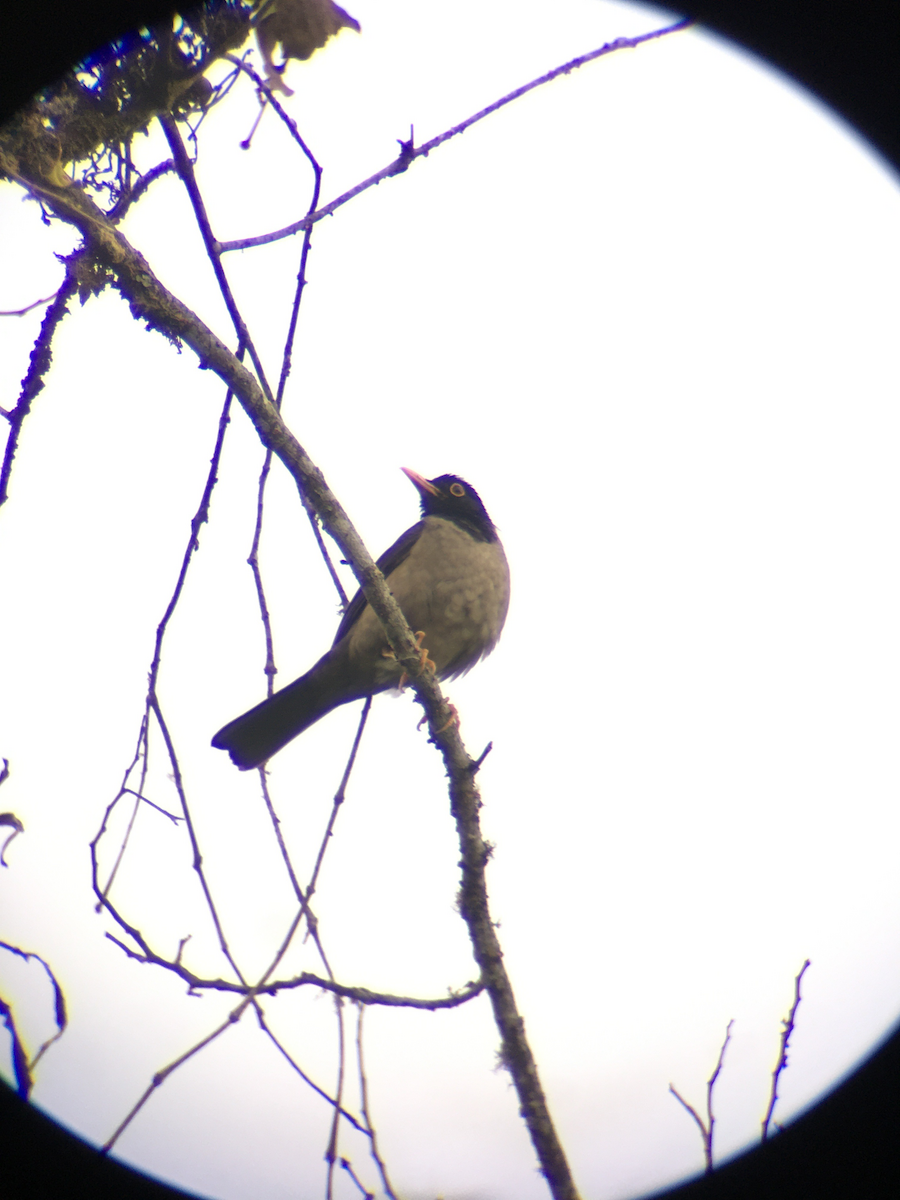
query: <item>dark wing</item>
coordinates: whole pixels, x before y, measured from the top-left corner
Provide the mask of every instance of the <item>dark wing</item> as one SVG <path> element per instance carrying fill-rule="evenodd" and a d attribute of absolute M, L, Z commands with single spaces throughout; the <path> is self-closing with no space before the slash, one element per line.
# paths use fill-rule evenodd
<path fill-rule="evenodd" d="M 405 532 L 398 539 L 377 561 L 377 565 L 386 579 L 406 560 L 424 528 L 424 521 L 420 521 Z M 337 644 L 347 633 L 360 616 L 367 602 L 362 590 L 358 590 L 349 603 L 340 623 L 333 644 Z"/>

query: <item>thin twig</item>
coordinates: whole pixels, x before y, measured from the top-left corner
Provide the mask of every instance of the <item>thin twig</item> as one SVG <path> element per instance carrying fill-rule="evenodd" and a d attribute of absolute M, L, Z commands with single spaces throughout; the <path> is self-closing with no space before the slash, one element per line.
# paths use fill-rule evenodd
<path fill-rule="evenodd" d="M 107 1152 L 135 1117 L 152 1094 L 172 1073 L 232 1025 L 239 1021 L 249 1006 L 256 1006 L 257 996 L 265 990 L 264 983 L 284 954 L 292 939 L 301 918 L 297 915 L 273 960 L 257 985 L 245 987 L 243 999 L 229 1015 L 225 1022 L 154 1076 L 151 1083 L 102 1148 L 103 1152 Z M 214 924 L 219 934 L 221 947 L 236 973 L 243 983 L 245 979 L 230 954 L 200 865 L 195 857 L 194 867 L 198 871 Z M 175 776 L 175 783 L 180 795 L 184 798 L 178 766 L 165 725 L 161 722 Z M 132 958 L 141 959 L 107 932 L 107 937 L 116 943 Z M 181 952 L 180 947 L 175 962 L 160 964 L 179 971 Z M 196 845 L 189 817 L 186 812 L 189 832 L 196 851 Z M 158 961 L 156 956 L 145 961 Z M 157 706 L 155 713 L 160 717 Z"/>
<path fill-rule="evenodd" d="M 78 283 L 77 274 L 82 252 L 78 251 L 66 260 L 66 275 L 42 321 L 41 328 L 31 352 L 28 370 L 23 380 L 19 397 L 13 409 L 3 414 L 11 425 L 0 470 L 0 506 L 7 500 L 9 481 L 23 423 L 31 410 L 31 404 L 45 385 L 45 377 L 52 363 L 52 340 L 59 324 L 68 311 L 68 303 L 76 291 Z"/>
<path fill-rule="evenodd" d="M 11 1004 L 0 997 L 0 1019 L 6 1027 L 9 1033 L 11 1041 L 11 1054 L 17 1094 L 24 1100 L 28 1100 L 33 1084 L 33 1077 L 29 1067 L 28 1058 L 24 1045 L 17 1028 Z"/>
<path fill-rule="evenodd" d="M 172 772 L 172 779 L 181 804 L 186 828 L 193 852 L 192 866 L 197 875 L 218 940 L 221 951 L 240 980 L 244 982 L 244 977 L 231 952 L 202 864 L 202 857 L 185 790 L 179 762 L 170 733 L 157 697 L 154 691 L 150 701 L 150 708 L 161 730 L 166 747 Z"/>
<path fill-rule="evenodd" d="M 249 354 L 261 386 L 267 397 L 271 397 L 271 391 L 268 385 L 262 363 L 236 302 L 222 264 L 217 242 L 213 235 L 203 199 L 197 184 L 192 163 L 186 151 L 174 118 L 166 113 L 159 113 L 158 118 L 172 151 L 176 169 L 188 193 L 208 256 L 218 283 L 219 289 L 235 328 L 240 346 L 245 347 Z"/>
<path fill-rule="evenodd" d="M 141 953 L 136 952 L 108 931 L 105 936 L 134 961 L 153 964 L 168 970 L 182 978 L 188 985 L 191 992 L 211 991 L 228 992 L 240 995 L 274 995 L 304 987 L 315 987 L 361 1004 L 397 1008 L 408 1008 L 426 1011 L 434 1011 L 459 1007 L 484 992 L 484 982 L 472 981 L 457 991 L 449 991 L 445 997 L 423 998 L 376 992 L 361 986 L 346 985 L 310 972 L 304 972 L 291 978 L 252 985 L 219 978 L 204 978 L 193 973 L 178 960 L 167 959 L 154 952 L 140 932 L 128 926 L 128 932 L 141 948 Z M 283 947 L 276 957 L 284 957 Z"/>
<path fill-rule="evenodd" d="M 275 1036 L 268 1025 L 261 1007 L 255 1004 L 257 1018 L 261 1027 L 284 1058 L 305 1083 L 323 1099 L 338 1110 L 343 1117 L 359 1132 L 368 1136 L 368 1130 L 347 1110 L 337 1105 L 335 1099 L 331 1096 L 308 1076 Z"/>
<path fill-rule="evenodd" d="M 254 81 L 259 91 L 265 95 L 267 102 L 274 110 L 313 167 L 314 171 L 321 172 L 321 168 L 301 134 L 294 120 L 285 110 L 265 79 L 258 74 L 245 60 L 234 55 L 226 53 L 222 57 L 234 64 L 241 71 Z M 243 142 L 241 148 L 249 148 Z"/>
<path fill-rule="evenodd" d="M 376 1164 L 386 1195 L 392 1200 L 398 1200 L 388 1177 L 387 1168 L 378 1148 L 376 1131 L 372 1122 L 369 1103 L 367 1078 L 364 1065 L 363 1048 L 363 1020 L 365 1009 L 361 1004 L 358 1011 L 356 1043 L 360 1090 L 361 1111 L 371 1143 L 371 1154 Z"/>
<path fill-rule="evenodd" d="M 716 1067 L 707 1084 L 707 1111 L 709 1135 L 708 1158 L 707 1170 L 711 1171 L 713 1166 L 713 1143 L 715 1119 L 713 1111 L 713 1094 L 715 1085 L 723 1066 L 725 1053 L 730 1040 L 734 1019 L 728 1023 Z"/>
<path fill-rule="evenodd" d="M 340 1118 L 338 1110 L 343 1098 L 346 1064 L 346 1045 L 343 1003 L 340 997 L 336 995 L 334 1001 L 337 1016 L 339 1041 L 338 1050 L 338 1065 L 336 1095 L 337 1105 L 334 1110 L 324 1157 L 327 1164 L 326 1200 L 334 1200 L 334 1169 L 337 1161 L 340 1130 Z"/>
<path fill-rule="evenodd" d="M 150 668 L 147 699 L 147 713 L 152 712 L 163 737 L 172 771 L 172 779 L 178 795 L 186 828 L 193 852 L 193 867 L 198 877 L 218 939 L 220 948 L 238 978 L 245 984 L 244 977 L 231 953 L 202 864 L 202 858 L 173 741 L 163 714 L 157 693 L 157 684 L 161 661 L 163 642 L 168 625 L 180 597 L 193 556 L 199 545 L 199 530 L 208 519 L 209 504 L 215 484 L 226 431 L 230 418 L 231 393 L 228 391 L 218 425 L 216 441 L 200 503 L 191 523 L 191 531 L 176 584 L 165 613 L 157 629 L 153 660 Z M 98 897 L 116 918 L 116 912 L 108 901 L 108 895 L 98 892 Z M 131 928 L 118 918 L 121 927 L 132 933 Z M 149 723 L 145 717 L 144 731 L 149 732 Z"/>
<path fill-rule="evenodd" d="M 282 359 L 282 364 L 275 404 L 281 410 L 287 381 L 292 367 L 292 358 L 300 305 L 306 285 L 306 270 L 311 246 L 312 226 L 305 229 L 295 290 Z M 309 521 L 315 541 L 340 598 L 342 608 L 346 608 L 348 599 L 320 530 L 316 514 L 300 487 L 299 496 Z M 314 212 L 320 196 L 322 176 L 322 169 L 297 130 L 293 121 L 281 108 L 277 101 L 270 94 L 270 100 L 288 126 L 309 161 L 314 173 L 314 185 L 307 216 Z M 271 451 L 267 451 L 266 469 L 271 460 Z M 255 73 L 244 64 L 244 69 L 258 79 Z M 269 682 L 271 690 L 271 676 Z"/>
<path fill-rule="evenodd" d="M 138 182 L 124 191 L 117 202 L 109 211 L 108 216 L 113 223 L 118 223 L 124 216 L 130 207 L 139 200 L 142 196 L 157 179 L 174 170 L 174 163 L 170 158 L 157 164 L 140 178 Z"/>
<path fill-rule="evenodd" d="M 39 962 L 48 978 L 54 993 L 54 1014 L 57 1032 L 43 1043 L 30 1062 L 26 1062 L 26 1073 L 29 1089 L 30 1089 L 33 1071 L 45 1053 L 65 1032 L 68 1022 L 65 998 L 62 988 L 54 973 L 44 958 L 34 952 L 25 951 L 18 947 L 6 942 L 0 941 L 0 949 L 4 949 L 28 962 L 33 959 Z M 7 1022 L 14 1042 L 13 1055 L 17 1078 L 19 1078 L 19 1067 L 15 1064 L 18 1052 L 15 1047 L 17 1035 L 12 1022 L 12 1013 L 10 1009 Z"/>
<path fill-rule="evenodd" d="M 788 1064 L 787 1052 L 790 1038 L 794 1030 L 797 1011 L 801 1000 L 801 982 L 804 974 L 811 964 L 811 960 L 807 959 L 795 978 L 794 999 L 787 1018 L 782 1019 L 782 1028 L 778 1060 L 772 1074 L 772 1084 L 768 1106 L 762 1122 L 761 1142 L 765 1142 L 768 1136 L 770 1123 L 778 1097 L 777 1089 L 780 1076 Z"/>
<path fill-rule="evenodd" d="M 316 919 L 308 907 L 308 899 L 296 875 L 282 831 L 280 819 L 277 814 L 269 791 L 267 772 L 262 767 L 259 772 L 260 778 L 260 784 L 266 808 L 283 861 L 295 895 L 305 910 L 308 923 L 313 927 L 316 923 Z"/>
<path fill-rule="evenodd" d="M 337 791 L 333 799 L 331 813 L 320 846 L 310 881 L 306 891 L 307 901 L 314 893 L 326 850 L 332 836 L 338 813 L 345 799 L 347 786 L 357 755 L 372 703 L 372 697 L 368 696 L 365 700 L 351 750 Z"/>
<path fill-rule="evenodd" d="M 148 764 L 149 714 L 155 697 L 162 656 L 162 649 L 168 627 L 182 593 L 193 557 L 199 546 L 199 534 L 203 524 L 207 522 L 212 493 L 217 481 L 226 430 L 230 421 L 232 393 L 228 390 L 218 422 L 214 447 L 200 502 L 190 524 L 190 532 L 175 586 L 164 614 L 157 627 L 153 655 L 149 672 L 147 698 L 134 759 L 126 772 L 120 791 L 106 811 L 101 828 L 90 845 L 94 862 L 95 889 L 101 906 L 108 896 L 131 836 L 140 803 L 136 802 L 114 863 L 105 885 L 100 889 L 97 879 L 96 862 L 96 849 L 105 830 L 111 812 L 123 795 L 131 791 L 126 785 L 130 774 L 139 759 L 143 762 L 137 794 L 143 800 Z M 173 814 L 164 813 L 174 820 Z"/>
<path fill-rule="evenodd" d="M 363 1200 L 375 1200 L 375 1196 L 364 1185 L 354 1171 L 351 1162 L 345 1158 L 340 1159 L 340 1166 L 351 1179 L 356 1186 Z"/>
<path fill-rule="evenodd" d="M 250 555 L 248 561 L 254 578 L 266 646 L 266 659 L 264 670 L 267 680 L 267 694 L 271 697 L 274 687 L 274 676 L 277 671 L 274 659 L 273 635 L 259 560 L 259 548 L 263 525 L 265 492 L 272 461 L 272 452 L 270 448 L 266 449 L 258 483 L 257 498 L 257 513 Z M 306 230 L 304 238 L 298 275 L 283 355 L 278 388 L 274 401 L 276 407 L 280 412 L 291 363 L 292 351 L 301 299 L 306 280 L 306 268 L 311 241 L 311 230 Z M 320 190 L 322 173 L 321 168 L 304 143 L 300 138 L 301 144 L 311 164 L 314 174 L 314 185 L 309 211 L 314 210 Z M 317 535 L 321 550 L 330 566 L 330 561 L 315 524 L 314 516 L 310 514 L 314 531 Z"/>
<path fill-rule="evenodd" d="M 98 898 L 95 907 L 96 912 L 102 911 L 124 853 L 124 846 L 120 845 L 114 865 L 108 877 L 105 885 L 101 888 L 99 881 L 99 859 L 98 848 L 105 834 L 113 812 L 123 797 L 129 794 L 141 797 L 146 783 L 148 751 L 148 735 L 149 713 L 145 705 L 133 758 L 126 769 L 118 792 L 106 808 L 101 824 L 90 845 L 92 868 L 92 883 L 93 889 Z M 139 761 L 141 765 L 141 774 L 137 789 L 128 788 L 128 782 Z M 136 817 L 137 805 L 135 805 L 126 832 L 127 837 Z"/>
<path fill-rule="evenodd" d="M 715 1120 L 713 1109 L 713 1094 L 715 1085 L 723 1066 L 725 1053 L 731 1037 L 731 1032 L 734 1022 L 733 1018 L 728 1023 L 716 1066 L 707 1083 L 707 1119 L 705 1123 L 695 1109 L 680 1094 L 670 1082 L 669 1091 L 682 1105 L 698 1125 L 703 1143 L 706 1173 L 713 1172 L 713 1144 Z"/>
<path fill-rule="evenodd" d="M 259 547 L 263 524 L 265 492 L 272 461 L 272 451 L 267 447 L 258 483 L 256 523 L 248 562 L 253 574 L 264 631 L 266 650 L 265 672 L 267 679 L 267 693 L 272 696 L 276 671 L 271 624 L 259 561 Z M 277 392 L 274 400 L 275 406 L 280 412 L 291 365 L 293 347 L 301 301 L 306 282 L 306 271 L 311 242 L 311 228 L 305 230 L 295 290 L 284 348 Z M 322 169 L 291 119 L 270 94 L 272 103 L 309 162 L 313 172 L 313 187 L 306 215 L 315 210 L 321 190 Z M 317 525 L 315 515 L 304 501 L 304 505 L 320 550 L 333 578 L 337 577 Z M 265 83 L 241 60 L 231 57 L 240 69 L 246 71 L 268 93 Z M 210 230 L 208 244 L 209 251 L 212 237 Z M 338 580 L 338 591 L 342 591 Z M 342 599 L 346 605 L 346 595 Z"/>
<path fill-rule="evenodd" d="M 673 24 L 633 38 L 618 38 L 589 53 L 569 61 L 520 87 L 419 147 L 414 147 L 411 142 L 401 142 L 401 152 L 396 160 L 310 215 L 279 230 L 256 236 L 218 243 L 217 252 L 222 253 L 267 244 L 293 235 L 325 218 L 366 190 L 395 175 L 405 172 L 413 161 L 426 156 L 444 142 L 464 132 L 473 125 L 529 92 L 596 59 L 621 50 L 635 48 L 641 44 L 687 28 L 693 23 L 691 19 L 685 18 Z"/>
<path fill-rule="evenodd" d="M 305 892 L 299 884 L 282 834 L 280 822 L 271 799 L 265 769 L 260 769 L 261 787 L 274 832 L 295 894 L 301 905 L 301 912 L 306 918 L 308 929 L 331 981 L 334 982 L 334 976 L 319 935 L 317 919 L 309 904 L 316 887 L 316 883 L 325 853 L 331 839 L 338 811 L 345 798 L 346 788 L 354 765 L 371 704 L 370 696 L 364 705 L 354 740 L 344 769 L 339 787 L 333 800 L 332 809 L 319 849 L 311 880 Z"/>
<path fill-rule="evenodd" d="M 183 817 L 170 812 L 139 791 L 126 787 L 122 789 L 122 794 L 129 794 L 133 795 L 140 801 L 167 818 L 175 825 L 182 821 Z"/>
<path fill-rule="evenodd" d="M 331 813 L 321 841 L 311 880 L 305 892 L 299 884 L 282 834 L 280 822 L 271 799 L 265 769 L 260 769 L 261 784 L 264 798 L 283 859 L 296 896 L 300 902 L 302 914 L 306 917 L 308 930 L 331 981 L 335 978 L 320 938 L 317 919 L 310 906 L 309 902 L 315 891 L 318 876 L 326 851 L 331 839 L 338 812 L 345 799 L 346 789 L 357 755 L 362 736 L 371 706 L 371 697 L 367 697 L 338 789 L 333 800 Z"/>
<path fill-rule="evenodd" d="M 698 1125 L 703 1143 L 706 1163 L 706 1171 L 708 1172 L 712 1169 L 711 1162 L 711 1155 L 709 1145 L 708 1130 L 706 1125 L 693 1106 L 688 1103 L 680 1094 L 671 1082 L 669 1085 L 669 1091 L 681 1104 Z"/>
<path fill-rule="evenodd" d="M 265 492 L 272 461 L 272 451 L 266 449 L 257 485 L 257 507 L 256 518 L 250 552 L 246 561 L 250 567 L 256 592 L 260 618 L 263 628 L 266 653 L 265 662 L 263 670 L 266 677 L 267 695 L 272 696 L 274 676 L 277 671 L 274 659 L 274 642 L 270 616 L 259 561 L 259 549 L 263 525 Z"/>
<path fill-rule="evenodd" d="M 24 307 L 17 310 L 4 310 L 0 311 L 0 317 L 23 316 L 34 309 L 55 299 L 59 289 L 47 297 L 39 299 Z"/>
<path fill-rule="evenodd" d="M 138 1114 L 153 1093 L 172 1073 L 237 1022 L 249 1003 L 249 999 L 242 1002 L 237 1009 L 233 1010 L 224 1021 L 209 1034 L 153 1076 L 150 1084 L 107 1141 L 101 1148 L 101 1153 L 107 1154 L 121 1135 Z"/>
<path fill-rule="evenodd" d="M 472 771 L 473 774 L 477 773 L 480 769 L 488 755 L 489 755 L 493 748 L 493 742 L 489 741 L 479 757 L 473 762 Z"/>

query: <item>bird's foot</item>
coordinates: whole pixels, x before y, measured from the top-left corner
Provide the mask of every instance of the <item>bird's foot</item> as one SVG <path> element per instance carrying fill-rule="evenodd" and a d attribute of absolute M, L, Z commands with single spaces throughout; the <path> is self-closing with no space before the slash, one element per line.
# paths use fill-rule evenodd
<path fill-rule="evenodd" d="M 454 725 L 459 726 L 460 722 L 458 711 L 454 705 L 448 702 L 448 707 L 450 711 L 449 719 L 434 733 L 438 734 L 443 732 L 447 729 Z M 427 722 L 427 715 L 423 715 L 417 725 L 417 731 Z"/>
<path fill-rule="evenodd" d="M 415 635 L 416 641 L 416 648 L 419 652 L 420 656 L 420 671 L 427 668 L 434 672 L 436 671 L 436 664 L 429 656 L 427 649 L 423 647 L 422 642 L 426 635 L 424 631 L 417 631 Z"/>
<path fill-rule="evenodd" d="M 460 721 L 458 711 L 454 705 L 448 702 L 448 707 L 450 711 L 450 715 L 448 719 L 445 723 L 436 733 L 441 733 L 454 725 L 459 727 Z"/>
<path fill-rule="evenodd" d="M 436 671 L 436 663 L 429 657 L 427 649 L 422 646 L 422 642 L 426 635 L 424 631 L 416 631 L 415 635 L 416 641 L 416 648 L 419 653 L 419 667 L 420 671 L 428 667 L 432 672 Z M 398 684 L 398 690 L 403 690 L 409 680 L 409 674 L 404 670 Z M 393 651 L 389 649 L 381 652 L 386 657 L 396 657 Z"/>

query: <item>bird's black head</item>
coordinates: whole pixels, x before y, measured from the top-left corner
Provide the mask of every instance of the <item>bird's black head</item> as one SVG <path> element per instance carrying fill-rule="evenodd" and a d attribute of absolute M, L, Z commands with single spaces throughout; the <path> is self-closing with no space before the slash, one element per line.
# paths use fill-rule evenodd
<path fill-rule="evenodd" d="M 445 518 L 459 525 L 479 541 L 497 541 L 497 533 L 476 491 L 466 481 L 455 475 L 446 474 L 429 481 L 412 470 L 401 468 L 419 492 L 423 517 L 432 516 Z"/>

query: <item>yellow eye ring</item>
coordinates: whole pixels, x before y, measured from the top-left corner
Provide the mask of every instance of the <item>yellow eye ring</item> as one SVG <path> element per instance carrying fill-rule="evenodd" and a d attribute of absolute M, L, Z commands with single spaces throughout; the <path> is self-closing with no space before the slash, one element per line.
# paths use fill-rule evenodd
<path fill-rule="evenodd" d="M 454 482 L 450 487 L 449 491 L 453 495 L 457 497 L 465 496 L 465 489 L 461 484 Z"/>

